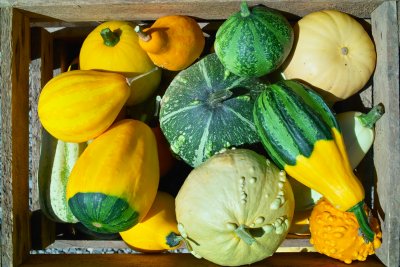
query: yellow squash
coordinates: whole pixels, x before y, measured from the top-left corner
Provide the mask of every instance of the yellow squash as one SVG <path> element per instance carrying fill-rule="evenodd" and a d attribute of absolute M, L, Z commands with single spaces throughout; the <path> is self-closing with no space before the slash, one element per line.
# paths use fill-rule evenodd
<path fill-rule="evenodd" d="M 334 10 L 323 10 L 308 14 L 298 21 L 294 26 L 295 36 L 294 46 L 291 53 L 286 61 L 284 69 L 284 74 L 287 79 L 299 79 L 313 86 L 324 98 L 329 104 L 345 99 L 358 92 L 366 84 L 375 68 L 376 60 L 376 56 L 375 47 L 370 37 L 359 22 L 345 13 Z"/>
<path fill-rule="evenodd" d="M 143 30 L 139 26 L 135 26 L 135 30 L 138 34 L 140 38 L 139 41 L 140 46 L 146 51 L 153 62 L 158 66 L 169 70 L 176 71 L 184 69 L 190 65 L 199 57 L 203 50 L 205 45 L 205 39 L 202 30 L 196 21 L 188 16 L 177 15 L 159 17 L 151 27 Z"/>
<path fill-rule="evenodd" d="M 125 119 L 114 124 L 104 133 L 95 139 L 88 146 L 78 159 L 73 168 L 68 182 L 66 195 L 69 206 L 76 218 L 90 230 L 101 233 L 116 233 L 127 230 L 142 220 L 151 208 L 157 192 L 159 180 L 159 170 L 156 139 L 149 126 L 142 122 L 130 119 Z"/>
<path fill-rule="evenodd" d="M 129 105 L 134 105 L 144 101 L 147 98 L 158 88 L 161 80 L 161 69 L 157 68 L 146 53 L 140 46 L 138 42 L 138 38 L 133 25 L 127 22 L 119 21 L 109 21 L 101 24 L 94 29 L 85 39 L 80 50 L 79 59 L 80 69 L 85 70 L 93 69 L 119 73 L 131 79 L 129 83 L 132 92 L 126 104 Z"/>
<path fill-rule="evenodd" d="M 143 252 L 159 252 L 176 248 L 180 245 L 182 239 L 178 234 L 177 223 L 175 213 L 175 198 L 166 192 L 159 191 L 150 210 L 142 221 L 128 230 L 120 233 L 123 240 L 134 249 Z"/>
<path fill-rule="evenodd" d="M 73 142 L 78 143 L 85 142 L 98 136 L 106 130 L 114 121 L 130 95 L 130 90 L 125 77 L 119 74 L 102 72 L 89 70 L 73 70 L 59 75 L 50 80 L 41 91 L 38 102 L 38 113 L 40 121 L 45 129 L 54 137 L 65 142 Z"/>

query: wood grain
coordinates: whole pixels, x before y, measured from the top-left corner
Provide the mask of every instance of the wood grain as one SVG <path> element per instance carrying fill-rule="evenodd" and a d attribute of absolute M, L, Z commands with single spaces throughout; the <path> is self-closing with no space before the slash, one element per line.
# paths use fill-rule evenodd
<path fill-rule="evenodd" d="M 376 178 L 377 182 L 376 189 L 377 193 L 376 200 L 376 209 L 380 218 L 383 235 L 383 240 L 382 247 L 376 252 L 380 259 L 388 266 L 399 266 L 400 260 L 400 245 L 399 241 L 400 221 L 400 197 L 400 185 L 399 181 L 400 167 L 400 124 L 399 120 L 400 116 L 399 111 L 399 43 L 397 9 L 397 5 L 395 1 L 382 4 L 377 10 L 372 13 L 372 31 L 376 45 L 378 60 L 374 77 L 374 92 L 373 97 L 375 103 L 383 102 L 386 112 L 376 126 L 376 137 L 374 145 L 374 159 L 376 171 Z"/>
<path fill-rule="evenodd" d="M 36 0 L 32 1 L 28 0 L 8 0 L 7 2 L 15 7 L 33 13 L 38 19 L 42 16 L 45 21 L 51 18 L 64 21 L 103 21 L 112 19 L 123 20 L 152 20 L 161 16 L 175 14 L 182 14 L 196 17 L 202 19 L 222 19 L 226 18 L 231 14 L 239 10 L 240 0 L 235 0 L 216 1 L 210 0 L 183 0 L 179 1 L 165 0 L 148 1 L 144 0 L 128 1 L 130 0 L 113 0 L 109 1 L 105 0 L 92 0 L 86 1 L 82 0 L 72 1 L 62 0 L 58 1 L 54 0 Z M 277 9 L 295 16 L 302 16 L 313 11 L 330 8 L 344 11 L 361 18 L 368 18 L 373 10 L 384 1 L 372 0 L 366 1 L 358 0 L 351 0 L 331 1 L 327 0 L 311 1 L 281 0 L 255 1 L 249 0 L 248 2 L 251 6 L 259 4 L 263 4 L 271 8 Z"/>
<path fill-rule="evenodd" d="M 190 254 L 171 254 L 166 253 L 162 254 L 139 254 L 131 255 L 127 254 L 105 255 L 89 255 L 85 254 L 81 255 L 31 255 L 25 263 L 20 267 L 32 267 L 36 266 L 47 267 L 111 267 L 161 267 L 215 267 L 220 266 L 203 259 L 198 259 Z M 318 253 L 275 253 L 274 255 L 262 261 L 250 265 L 253 267 L 293 267 L 297 266 L 318 267 L 348 267 L 349 265 Z M 370 256 L 366 261 L 362 262 L 354 261 L 350 267 L 380 267 L 384 266 L 376 257 Z M 57 265 L 53 264 L 57 261 Z"/>
<path fill-rule="evenodd" d="M 2 8 L 0 22 L 2 28 L 1 45 L 2 60 L 1 65 L 1 93 L 2 125 L 1 129 L 2 139 L 1 149 L 2 157 L 2 200 L 3 222 L 1 235 L 2 249 L 2 266 L 17 266 L 25 260 L 29 252 L 30 247 L 29 214 L 28 197 L 29 193 L 28 180 L 29 173 L 28 162 L 29 139 L 28 120 L 29 103 L 28 98 L 28 80 L 30 52 L 29 36 L 29 19 L 13 8 Z"/>

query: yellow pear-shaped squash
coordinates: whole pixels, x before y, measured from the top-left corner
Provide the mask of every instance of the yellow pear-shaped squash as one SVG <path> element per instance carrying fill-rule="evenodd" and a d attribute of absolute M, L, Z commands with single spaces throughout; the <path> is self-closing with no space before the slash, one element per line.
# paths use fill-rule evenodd
<path fill-rule="evenodd" d="M 140 46 L 146 51 L 153 62 L 158 66 L 165 69 L 176 71 L 184 69 L 190 65 L 199 57 L 203 50 L 205 45 L 205 39 L 202 30 L 196 21 L 191 17 L 180 15 L 171 15 L 158 18 L 151 27 L 143 30 L 139 26 L 135 26 L 135 30 L 138 34 L 140 38 L 139 41 Z"/>
<path fill-rule="evenodd" d="M 176 198 L 176 214 L 180 233 L 193 255 L 204 258 L 214 263 L 224 266 L 236 266 L 254 263 L 270 256 L 274 253 L 285 238 L 293 218 L 294 206 L 293 192 L 284 172 L 279 170 L 275 165 L 264 157 L 251 150 L 245 149 L 233 149 L 215 155 L 194 169 L 186 179 Z"/>
<path fill-rule="evenodd" d="M 129 82 L 131 89 L 131 93 L 126 105 L 134 105 L 142 102 L 146 99 L 158 88 L 161 78 L 161 70 L 156 67 L 147 54 L 140 46 L 138 42 L 138 37 L 132 24 L 122 21 L 109 21 L 101 24 L 94 29 L 85 39 L 81 47 L 79 58 L 80 69 L 85 70 L 93 69 L 120 73 L 128 78 L 132 78 L 141 75 L 141 79 L 136 79 Z"/>
<path fill-rule="evenodd" d="M 175 198 L 166 192 L 158 191 L 156 197 L 150 210 L 142 221 L 133 227 L 126 231 L 120 232 L 122 239 L 131 247 L 136 250 L 144 252 L 159 252 L 173 249 L 179 246 L 182 238 L 178 234 L 175 212 Z"/>
<path fill-rule="evenodd" d="M 114 121 L 130 95 L 130 89 L 126 82 L 126 78 L 120 74 L 112 73 L 107 73 L 90 70 L 73 70 L 61 74 L 53 78 L 45 85 L 40 94 L 38 102 L 38 113 L 40 121 L 45 129 L 53 136 L 65 142 L 73 142 L 78 143 L 85 142 L 98 136 L 106 130 Z"/>
<path fill-rule="evenodd" d="M 374 44 L 368 34 L 360 23 L 346 13 L 334 10 L 323 10 L 308 14 L 301 19 L 294 25 L 295 37 L 294 45 L 291 53 L 285 63 L 283 68 L 284 74 L 287 79 L 299 79 L 313 86 L 323 97 L 330 104 L 345 99 L 356 93 L 365 86 L 374 70 L 376 62 L 376 53 Z"/>
<path fill-rule="evenodd" d="M 73 168 L 68 181 L 66 193 L 67 200 L 72 212 L 78 220 L 90 230 L 101 233 L 116 233 L 127 230 L 142 220 L 151 208 L 157 192 L 159 180 L 159 170 L 156 139 L 150 127 L 140 121 L 129 119 L 125 119 L 114 124 L 105 132 L 90 143 L 78 159 Z"/>

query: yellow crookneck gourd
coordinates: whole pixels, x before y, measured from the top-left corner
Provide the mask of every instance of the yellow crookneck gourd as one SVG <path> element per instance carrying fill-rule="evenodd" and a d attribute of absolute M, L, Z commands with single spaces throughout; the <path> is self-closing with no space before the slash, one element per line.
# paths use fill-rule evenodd
<path fill-rule="evenodd" d="M 149 253 L 159 252 L 167 250 L 171 250 L 177 248 L 181 243 L 182 239 L 179 235 L 175 213 L 175 198 L 166 192 L 158 191 L 152 206 L 143 220 L 133 227 L 126 231 L 120 233 L 123 240 L 131 247 L 136 250 Z"/>
<path fill-rule="evenodd" d="M 310 241 L 317 251 L 330 257 L 341 260 L 348 264 L 349 264 L 354 260 L 365 261 L 368 255 L 374 254 L 376 249 L 380 247 L 381 243 L 382 234 L 379 228 L 378 222 L 375 217 L 370 217 L 369 219 L 371 227 L 375 234 L 372 242 L 365 242 L 363 236 L 359 235 L 359 225 L 354 214 L 349 212 L 345 212 L 335 209 L 325 198 L 321 198 L 313 209 L 310 218 L 310 227 L 311 237 Z M 367 209 L 364 211 L 367 213 Z"/>
<path fill-rule="evenodd" d="M 130 95 L 130 89 L 123 75 L 109 72 L 109 73 L 91 70 L 75 70 L 66 72 L 54 77 L 45 85 L 40 94 L 38 102 L 38 113 L 40 121 L 44 128 L 54 137 L 65 142 L 70 142 L 81 143 L 95 138 L 104 132 L 114 121 L 125 104 Z"/>
<path fill-rule="evenodd" d="M 109 21 L 101 24 L 94 29 L 85 39 L 82 45 L 79 56 L 79 61 L 80 69 L 85 70 L 98 70 L 119 73 L 130 79 L 128 81 L 132 92 L 126 103 L 129 106 L 135 105 L 142 102 L 150 96 L 159 86 L 161 79 L 161 69 L 155 66 L 145 51 L 140 47 L 137 34 L 134 30 L 134 25 L 128 22 L 120 21 Z"/>
<path fill-rule="evenodd" d="M 190 65 L 199 57 L 203 50 L 205 45 L 205 39 L 202 30 L 196 21 L 188 16 L 178 15 L 159 17 L 150 28 L 143 29 L 139 26 L 135 26 L 135 30 L 139 36 L 139 44 L 147 53 L 155 65 L 172 71 L 176 71 L 184 69 Z"/>

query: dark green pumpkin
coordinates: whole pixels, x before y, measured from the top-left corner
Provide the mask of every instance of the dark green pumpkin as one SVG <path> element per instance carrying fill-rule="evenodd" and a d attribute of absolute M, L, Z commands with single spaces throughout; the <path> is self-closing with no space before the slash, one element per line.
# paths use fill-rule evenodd
<path fill-rule="evenodd" d="M 250 11 L 246 2 L 242 2 L 240 11 L 232 15 L 221 25 L 216 34 L 215 51 L 224 66 L 230 71 L 240 76 L 251 77 L 259 77 L 272 72 L 278 68 L 284 61 L 292 48 L 294 37 L 293 29 L 285 17 L 279 12 L 263 6 L 259 6 L 253 7 Z"/>
<path fill-rule="evenodd" d="M 244 78 L 232 74 L 227 75 L 223 66 L 215 54 L 210 54 L 195 64 L 180 72 L 169 85 L 161 101 L 160 116 L 160 126 L 173 151 L 182 158 L 185 162 L 194 167 L 200 164 L 220 150 L 225 148 L 247 144 L 253 144 L 260 141 L 254 125 L 252 111 L 255 99 L 266 85 L 253 78 Z"/>

